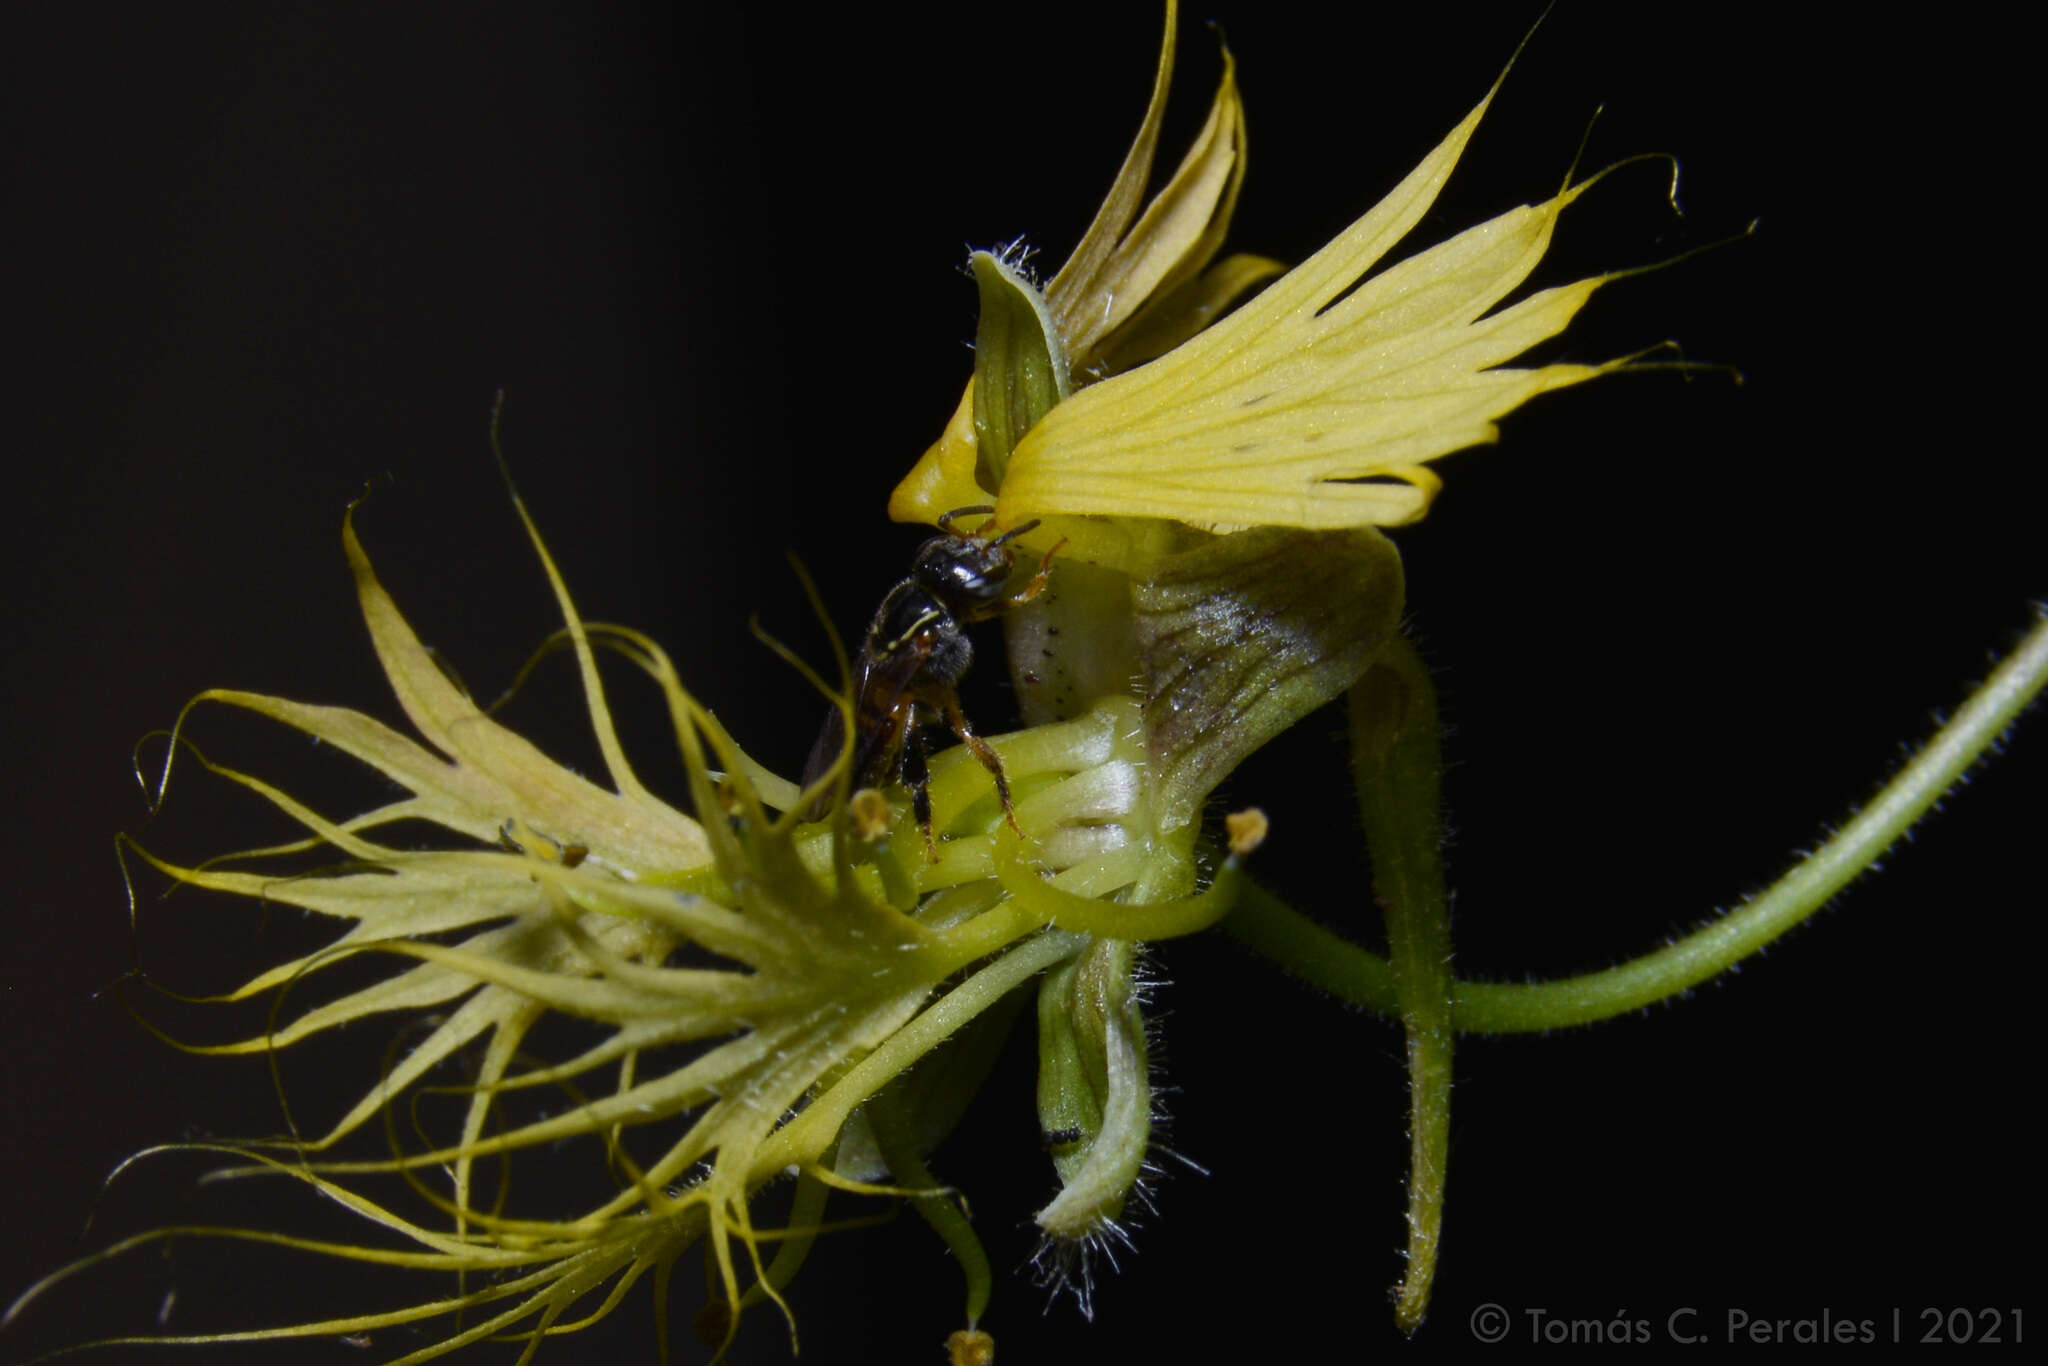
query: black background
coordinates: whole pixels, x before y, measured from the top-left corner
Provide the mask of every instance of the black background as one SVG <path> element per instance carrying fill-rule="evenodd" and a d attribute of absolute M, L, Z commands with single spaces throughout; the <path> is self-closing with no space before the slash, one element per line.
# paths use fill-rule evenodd
<path fill-rule="evenodd" d="M 753 752 L 785 772 L 801 763 L 817 704 L 746 632 L 749 614 L 815 655 L 823 648 L 782 557 L 794 547 L 819 574 L 838 625 L 855 630 L 917 540 L 881 504 L 958 396 L 974 320 L 964 252 L 1023 234 L 1060 260 L 1113 172 L 1148 91 L 1157 15 L 1103 4 L 830 19 L 446 5 L 422 14 L 301 4 L 9 15 L 9 200 L 8 830 L 15 854 L 0 968 L 0 1160 L 11 1232 L 0 1295 L 114 1235 L 168 1221 L 264 1216 L 280 1194 L 195 1187 L 189 1158 L 126 1177 L 81 1235 L 100 1177 L 152 1141 L 275 1131 L 277 1105 L 262 1064 L 191 1060 L 148 1037 L 110 990 L 134 966 L 176 991 L 219 991 L 315 932 L 144 883 L 132 934 L 112 834 L 145 827 L 128 751 L 201 687 L 236 686 L 395 715 L 359 627 L 336 536 L 344 503 L 373 486 L 359 524 L 388 587 L 479 692 L 494 695 L 556 618 L 488 456 L 485 414 L 502 385 L 511 466 L 586 614 L 648 628 Z M 1762 221 L 1756 237 L 1604 291 L 1554 353 L 1596 360 L 1669 339 L 1746 377 L 1629 375 L 1546 398 L 1506 422 L 1500 446 L 1450 457 L 1437 511 L 1402 533 L 1413 626 L 1438 669 L 1447 720 L 1460 972 L 1552 976 L 1637 953 L 1767 881 L 1867 793 L 2023 628 L 2042 579 L 2038 435 L 2014 433 L 2033 396 L 2006 332 L 2039 312 L 2019 194 L 2025 81 L 2009 39 L 1964 28 L 1785 30 L 1767 9 L 1614 13 L 1565 4 L 1540 29 L 1421 236 L 1430 240 L 1553 189 L 1598 104 L 1587 165 L 1648 149 L 1681 155 L 1687 218 L 1670 218 L 1657 168 L 1627 170 L 1572 209 L 1537 283 L 1666 258 Z M 1686 1305 L 1718 1337 L 1728 1313 L 1925 1326 L 1920 1310 L 2030 1307 L 2037 1281 L 2007 1243 L 2035 1226 L 2031 962 L 2043 789 L 2036 719 L 1873 879 L 1757 961 L 1679 1005 L 1570 1036 L 1463 1044 L 1440 1289 L 1417 1349 L 1462 1342 L 1481 1303 L 1575 1319 L 1663 1319 Z M 1395 1346 L 1383 1290 L 1398 1278 L 1404 1105 L 1398 1033 L 1291 985 L 1221 940 L 1165 946 L 1159 1002 L 1172 1146 L 1211 1173 L 1174 1175 L 1090 1327 L 1014 1274 L 1051 1181 L 1036 1147 L 1025 1049 L 935 1163 L 970 1193 L 999 1271 L 991 1327 L 1010 1361 L 1108 1360 L 1185 1341 L 1305 1358 Z M 1189 11 L 1176 130 L 1200 118 L 1216 58 L 1198 20 L 1220 18 L 1241 61 L 1253 160 L 1234 243 L 1298 259 L 1367 207 L 1478 99 L 1531 16 L 1368 12 L 1342 21 L 1221 1 Z M 175 1287 L 174 1330 L 379 1307 L 404 1289 L 258 1250 L 138 1255 L 61 1293 L 0 1339 L 0 1358 L 149 1322 Z M 956 1275 L 916 1219 L 823 1242 L 793 1289 L 806 1362 L 934 1360 L 959 1311 Z M 1335 719 L 1318 717 L 1230 786 L 1277 820 L 1259 870 L 1335 924 L 1371 923 L 1355 865 L 1331 857 Z M 277 832 L 189 772 L 148 843 L 191 858 Z M 222 750 L 343 811 L 377 791 L 298 743 L 217 720 Z M 550 1345 L 542 1361 L 652 1359 L 644 1287 L 598 1333 Z M 567 761 L 593 766 L 560 678 L 520 712 Z M 322 1070 L 372 1069 L 390 1031 L 372 1023 L 291 1074 L 302 1098 Z M 388 1332 L 370 1349 L 319 1342 L 219 1359 L 388 1360 L 424 1339 Z M 786 1360 L 787 1340 L 769 1312 L 749 1319 L 736 1361 Z M 197 1038 L 234 1033 L 130 988 L 147 1015 Z M 665 752 L 646 700 L 627 714 L 636 755 Z M 1002 692 L 985 679 L 976 714 L 999 729 Z"/>

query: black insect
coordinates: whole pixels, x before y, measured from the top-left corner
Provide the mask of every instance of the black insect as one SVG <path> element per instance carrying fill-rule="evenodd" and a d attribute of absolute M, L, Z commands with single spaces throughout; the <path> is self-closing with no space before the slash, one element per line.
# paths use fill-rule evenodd
<path fill-rule="evenodd" d="M 917 551 L 910 574 L 888 593 L 872 621 L 854 663 L 854 733 L 850 775 L 851 790 L 879 786 L 894 776 L 909 788 L 930 859 L 936 860 L 923 727 L 941 717 L 991 774 L 1007 818 L 1016 826 L 1007 780 L 998 754 L 972 730 L 961 707 L 956 688 L 971 666 L 973 652 L 965 627 L 1037 598 L 1046 585 L 1057 543 L 1021 592 L 1007 593 L 1014 558 L 1009 542 L 1040 525 L 1035 519 L 993 538 L 952 532 L 953 518 L 994 512 L 988 505 L 951 510 L 937 520 L 942 535 L 927 540 Z M 810 788 L 830 771 L 846 743 L 842 712 L 829 712 L 804 768 L 803 787 Z M 829 812 L 832 794 L 826 793 L 805 815 L 820 820 Z"/>

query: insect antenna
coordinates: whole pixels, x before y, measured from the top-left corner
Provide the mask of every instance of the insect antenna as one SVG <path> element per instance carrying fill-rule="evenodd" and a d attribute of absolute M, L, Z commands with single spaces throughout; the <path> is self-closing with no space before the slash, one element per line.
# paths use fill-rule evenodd
<path fill-rule="evenodd" d="M 1035 529 L 1041 525 L 1041 519 L 1033 519 L 1010 530 L 995 538 L 990 544 L 994 546 L 1001 546 L 1014 539 Z"/>
<path fill-rule="evenodd" d="M 956 518 L 968 515 L 992 514 L 996 511 L 993 505 L 970 505 L 950 510 L 937 518 L 936 525 L 940 530 L 950 532 L 950 524 Z"/>

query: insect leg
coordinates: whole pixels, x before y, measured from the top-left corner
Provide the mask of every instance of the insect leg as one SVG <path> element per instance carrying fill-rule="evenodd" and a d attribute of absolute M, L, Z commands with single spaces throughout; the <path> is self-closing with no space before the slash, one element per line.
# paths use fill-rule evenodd
<path fill-rule="evenodd" d="M 929 787 L 928 752 L 922 728 L 913 722 L 908 727 L 905 735 L 899 771 L 900 781 L 911 791 L 913 812 L 923 834 L 929 862 L 935 863 L 939 860 L 933 835 L 933 817 Z"/>
<path fill-rule="evenodd" d="M 1001 758 L 970 726 L 954 689 L 947 687 L 931 689 L 951 728 L 973 755 L 991 774 L 1008 823 L 1021 837 L 1023 833 L 1016 820 L 1006 775 Z"/>
<path fill-rule="evenodd" d="M 1034 600 L 1044 591 L 1049 579 L 1050 567 L 1055 556 L 1068 541 L 1063 537 L 1045 553 L 1036 572 L 1021 591 L 1008 599 L 1008 607 L 1022 606 Z"/>

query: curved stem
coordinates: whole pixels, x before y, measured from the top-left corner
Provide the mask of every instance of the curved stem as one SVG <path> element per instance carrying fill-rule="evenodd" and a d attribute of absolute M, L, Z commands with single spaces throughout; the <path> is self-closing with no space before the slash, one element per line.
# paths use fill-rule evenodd
<path fill-rule="evenodd" d="M 2043 618 L 1956 714 L 1844 828 L 1752 902 L 1664 948 L 1604 971 L 1543 983 L 1456 983 L 1451 1022 L 1460 1033 L 1538 1032 L 1605 1020 L 1669 998 L 1716 975 L 1801 922 L 1872 864 L 1975 764 L 2048 684 L 2048 618 Z M 1289 972 L 1358 1006 L 1387 1015 L 1398 1010 L 1392 965 L 1384 958 L 1337 936 L 1248 880 L 1224 929 Z"/>
<path fill-rule="evenodd" d="M 1387 959 L 1329 930 L 1246 876 L 1240 886 L 1237 906 L 1218 928 L 1308 985 L 1324 990 L 1351 1004 L 1388 1016 L 1398 1011 L 1393 970 Z"/>
<path fill-rule="evenodd" d="M 1532 1032 L 1594 1022 L 1642 1008 L 1708 980 L 1801 922 L 1869 867 L 1962 777 L 2048 683 L 2048 618 L 2043 618 L 1957 713 L 1846 826 L 1754 900 L 1668 947 L 1604 971 L 1547 983 L 1525 984 L 1458 983 L 1453 1016 L 1461 1031 L 1495 1033 Z"/>
<path fill-rule="evenodd" d="M 1396 637 L 1382 646 L 1348 698 L 1351 757 L 1361 822 L 1373 871 L 1373 897 L 1383 911 L 1398 1004 L 1405 1037 L 1410 1090 L 1407 1271 L 1396 1291 L 1395 1319 L 1402 1331 L 1415 1333 L 1426 1314 L 1437 1264 L 1446 1182 L 1455 1032 L 1449 910 L 1441 854 L 1441 746 L 1434 689 L 1420 656 L 1406 638 Z"/>

